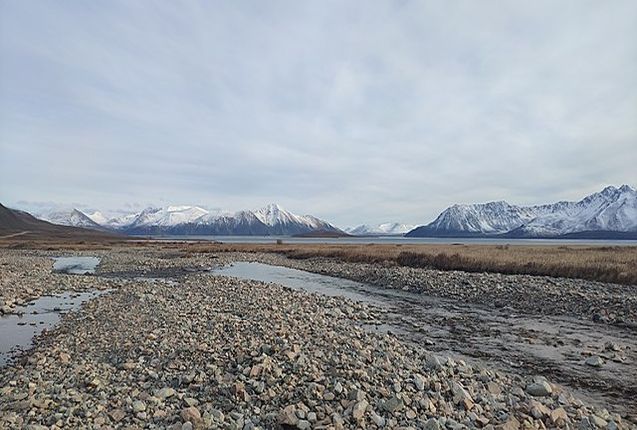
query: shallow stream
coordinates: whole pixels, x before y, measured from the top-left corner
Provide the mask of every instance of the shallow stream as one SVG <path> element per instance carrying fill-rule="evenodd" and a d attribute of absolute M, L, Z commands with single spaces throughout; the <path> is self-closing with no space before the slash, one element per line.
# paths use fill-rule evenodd
<path fill-rule="evenodd" d="M 637 409 L 637 333 L 629 329 L 602 324 L 576 318 L 519 314 L 511 308 L 492 308 L 395 289 L 377 287 L 349 280 L 278 266 L 249 262 L 236 262 L 231 265 L 214 270 L 214 274 L 280 284 L 294 289 L 333 296 L 342 296 L 356 301 L 369 303 L 380 307 L 386 311 L 382 324 L 365 327 L 371 330 L 391 331 L 405 341 L 417 344 L 437 353 L 464 359 L 474 364 L 485 363 L 506 371 L 529 375 L 542 375 L 567 386 L 582 397 L 595 403 L 617 405 L 617 412 L 630 414 Z M 606 362 L 600 369 L 585 365 L 585 359 L 592 354 L 600 355 Z M 620 349 L 609 349 L 608 344 Z"/>
<path fill-rule="evenodd" d="M 56 325 L 64 313 L 77 309 L 84 303 L 104 293 L 104 291 L 95 291 L 76 293 L 68 292 L 56 295 L 39 297 L 23 306 L 16 307 L 15 314 L 7 315 L 0 317 L 0 366 L 4 365 L 14 356 L 20 352 L 30 348 L 34 337 L 41 333 L 45 329 L 50 329 Z"/>

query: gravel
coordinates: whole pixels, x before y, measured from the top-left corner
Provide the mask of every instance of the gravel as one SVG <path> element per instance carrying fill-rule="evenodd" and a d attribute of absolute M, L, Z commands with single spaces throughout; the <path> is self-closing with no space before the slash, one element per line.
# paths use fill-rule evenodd
<path fill-rule="evenodd" d="M 378 308 L 338 297 L 329 297 L 295 291 L 278 285 L 214 276 L 196 271 L 221 264 L 237 256 L 190 256 L 150 250 L 115 250 L 97 253 L 103 258 L 96 277 L 50 274 L 50 252 L 1 251 L 0 260 L 0 293 L 6 302 L 12 303 L 55 290 L 114 289 L 83 306 L 80 311 L 66 314 L 57 328 L 39 337 L 34 348 L 11 365 L 0 369 L 0 428 L 162 428 L 179 429 L 224 428 L 235 429 L 280 428 L 320 429 L 363 428 L 417 428 L 438 429 L 489 428 L 636 428 L 633 424 L 604 409 L 584 403 L 559 386 L 540 378 L 529 378 L 434 355 L 423 348 L 401 342 L 396 336 L 364 330 L 363 324 L 373 324 L 381 318 Z M 172 279 L 135 279 L 121 274 L 172 273 L 180 274 Z M 528 391 L 536 383 L 548 393 L 539 396 Z M 355 278 L 350 265 L 345 265 L 341 272 Z"/>
<path fill-rule="evenodd" d="M 433 296 L 458 300 L 464 303 L 474 303 L 492 306 L 498 308 L 508 308 L 529 313 L 553 315 L 567 315 L 587 318 L 596 322 L 620 325 L 637 329 L 637 285 L 622 285 L 567 278 L 555 278 L 543 276 L 517 275 L 507 275 L 495 273 L 471 273 L 456 271 L 443 271 L 399 266 L 391 263 L 379 264 L 347 263 L 325 258 L 314 258 L 297 260 L 291 259 L 275 254 L 244 254 L 237 254 L 236 258 L 246 261 L 255 261 L 284 266 L 353 280 L 382 287 L 422 293 Z"/>

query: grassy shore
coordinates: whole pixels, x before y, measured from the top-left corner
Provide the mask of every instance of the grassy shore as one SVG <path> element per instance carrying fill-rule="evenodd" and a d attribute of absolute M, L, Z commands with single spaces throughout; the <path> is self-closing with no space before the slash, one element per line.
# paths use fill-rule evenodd
<path fill-rule="evenodd" d="M 637 285 L 637 246 L 559 246 L 509 245 L 421 244 L 369 244 L 363 245 L 341 244 L 245 244 L 218 243 L 205 241 L 193 242 L 178 242 L 131 240 L 117 241 L 81 241 L 52 239 L 36 241 L 15 237 L 0 240 L 0 248 L 79 250 L 106 249 L 116 246 L 170 249 L 191 253 L 244 252 L 271 252 L 281 254 L 293 259 L 306 259 L 318 257 L 356 263 L 396 264 L 409 267 L 511 274 L 521 274 L 573 278 L 632 285 Z"/>
<path fill-rule="evenodd" d="M 199 243 L 187 245 L 178 245 L 192 252 L 273 252 L 283 254 L 292 259 L 305 259 L 317 257 L 330 258 L 341 261 L 384 264 L 389 263 L 412 267 L 473 272 L 492 272 L 496 273 L 540 275 L 583 279 L 624 284 L 637 284 L 637 247 L 554 246 L 460 245 L 398 245 L 372 244 L 368 245 L 296 244 L 265 245 L 249 244 L 220 244 Z"/>

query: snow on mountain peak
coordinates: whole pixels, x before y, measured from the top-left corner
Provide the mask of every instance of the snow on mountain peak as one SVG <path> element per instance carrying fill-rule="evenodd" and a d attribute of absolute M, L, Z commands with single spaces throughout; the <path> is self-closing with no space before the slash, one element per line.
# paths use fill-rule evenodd
<path fill-rule="evenodd" d="M 160 226 L 167 227 L 182 224 L 192 223 L 201 217 L 207 215 L 208 211 L 202 208 L 195 206 L 169 206 L 165 208 L 156 208 L 150 207 L 143 210 L 135 219 L 131 224 L 136 227 L 145 226 Z"/>
<path fill-rule="evenodd" d="M 529 206 L 515 206 L 503 201 L 468 205 L 453 205 L 446 209 L 432 222 L 411 232 L 409 236 L 424 236 L 479 235 L 505 234 L 517 237 L 551 237 L 574 233 L 597 231 L 628 232 L 637 232 L 637 191 L 626 184 L 619 187 L 609 186 L 576 202 L 563 201 L 552 204 Z"/>
<path fill-rule="evenodd" d="M 103 225 L 107 224 L 108 220 L 108 218 L 103 214 L 99 211 L 95 211 L 91 213 L 85 213 L 85 215 L 91 219 L 91 220 L 97 224 L 102 225 Z"/>
<path fill-rule="evenodd" d="M 346 232 L 353 235 L 364 236 L 398 235 L 402 235 L 410 231 L 416 226 L 413 225 L 391 222 L 375 225 L 363 224 L 352 228 L 346 229 Z"/>
<path fill-rule="evenodd" d="M 39 215 L 39 218 L 54 224 L 90 228 L 96 228 L 100 225 L 94 221 L 86 214 L 80 210 L 72 207 L 71 209 L 55 210 L 43 213 Z"/>
<path fill-rule="evenodd" d="M 294 221 L 303 222 L 300 217 L 289 212 L 284 209 L 276 203 L 270 203 L 264 207 L 255 211 L 254 214 L 260 221 L 269 226 L 273 226 L 279 224 L 287 224 Z"/>

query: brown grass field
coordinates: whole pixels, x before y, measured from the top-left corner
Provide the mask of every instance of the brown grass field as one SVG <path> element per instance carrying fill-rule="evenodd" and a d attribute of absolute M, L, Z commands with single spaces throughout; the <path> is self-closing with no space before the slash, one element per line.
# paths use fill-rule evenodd
<path fill-rule="evenodd" d="M 500 245 L 393 245 L 386 244 L 356 245 L 334 245 L 330 244 L 310 245 L 294 245 L 198 244 L 193 244 L 188 246 L 190 252 L 257 251 L 282 253 L 290 258 L 303 259 L 318 257 L 332 258 L 340 261 L 384 264 L 393 263 L 405 266 L 443 270 L 458 270 L 470 272 L 494 272 L 508 274 L 524 274 L 576 278 L 624 284 L 637 284 L 637 247 L 554 246 Z"/>
<path fill-rule="evenodd" d="M 253 252 L 270 252 L 282 254 L 290 258 L 303 259 L 318 257 L 334 259 L 339 261 L 384 264 L 398 264 L 404 266 L 442 270 L 458 270 L 470 272 L 492 272 L 508 274 L 523 274 L 575 278 L 623 284 L 637 285 L 637 246 L 545 246 L 523 245 L 466 245 L 462 244 L 422 245 L 367 244 L 363 245 L 341 244 L 229 244 L 204 241 L 190 242 L 181 242 L 130 240 L 61 240 L 57 238 L 36 241 L 17 238 L 0 239 L 0 248 L 68 250 L 108 249 L 112 247 L 133 247 L 177 250 L 190 253 Z"/>

